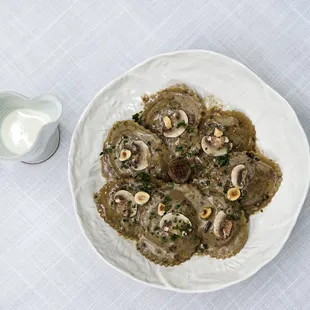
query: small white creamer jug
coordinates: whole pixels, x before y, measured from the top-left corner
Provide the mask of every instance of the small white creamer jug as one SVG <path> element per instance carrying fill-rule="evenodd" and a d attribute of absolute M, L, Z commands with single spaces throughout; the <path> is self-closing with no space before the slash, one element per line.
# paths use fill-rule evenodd
<path fill-rule="evenodd" d="M 39 163 L 45 161 L 54 154 L 58 147 L 60 138 L 58 125 L 62 111 L 62 106 L 56 97 L 50 95 L 46 95 L 31 99 L 16 93 L 10 92 L 0 92 L 0 159 L 20 161 L 27 163 Z"/>

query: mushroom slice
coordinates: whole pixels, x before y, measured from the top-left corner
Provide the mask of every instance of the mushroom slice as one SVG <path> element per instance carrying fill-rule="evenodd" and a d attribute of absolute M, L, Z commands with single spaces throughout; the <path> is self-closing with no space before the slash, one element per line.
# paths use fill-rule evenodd
<path fill-rule="evenodd" d="M 134 141 L 132 144 L 133 148 L 135 151 L 134 155 L 132 156 L 133 164 L 134 162 L 133 168 L 138 171 L 139 171 L 143 170 L 147 168 L 149 164 L 148 165 L 150 154 L 148 146 L 142 141 L 140 140 L 137 141 Z"/>
<path fill-rule="evenodd" d="M 178 110 L 178 117 L 174 124 L 172 128 L 168 130 L 163 133 L 165 137 L 171 138 L 175 138 L 183 134 L 188 124 L 188 117 L 186 113 L 182 110 Z M 175 120 L 175 117 L 174 118 Z"/>
<path fill-rule="evenodd" d="M 185 216 L 183 214 L 177 213 L 178 214 L 172 213 L 168 213 L 162 217 L 159 224 L 159 227 L 165 231 L 169 231 L 171 233 L 181 236 L 186 236 L 191 230 L 192 224 L 190 220 Z"/>
<path fill-rule="evenodd" d="M 134 196 L 128 191 L 124 190 L 120 190 L 114 194 L 114 201 L 118 204 L 120 209 L 122 209 L 123 215 L 126 217 L 130 217 L 130 218 L 135 216 L 137 212 L 137 208 L 135 205 L 135 201 Z"/>
<path fill-rule="evenodd" d="M 219 137 L 213 136 L 204 136 L 201 141 L 201 146 L 203 151 L 208 155 L 216 157 L 226 155 L 230 150 L 232 146 L 231 142 L 230 144 L 228 138 L 224 136 Z"/>
<path fill-rule="evenodd" d="M 186 160 L 182 159 L 175 159 L 170 162 L 168 166 L 168 173 L 170 177 L 175 183 L 179 183 L 179 184 L 187 182 L 191 174 L 191 169 L 189 164 Z"/>
<path fill-rule="evenodd" d="M 129 191 L 123 190 L 118 190 L 114 195 L 114 201 L 118 204 L 124 204 L 130 201 L 133 202 L 134 202 L 134 197 Z"/>
<path fill-rule="evenodd" d="M 217 238 L 222 238 L 223 236 L 221 229 L 222 231 L 222 224 L 224 220 L 225 220 L 227 216 L 225 212 L 221 210 L 216 214 L 214 222 L 214 233 Z"/>
<path fill-rule="evenodd" d="M 245 184 L 245 180 L 247 173 L 247 171 L 245 165 L 241 164 L 239 164 L 232 169 L 231 176 L 231 181 L 234 186 L 239 189 L 241 189 L 243 188 Z"/>

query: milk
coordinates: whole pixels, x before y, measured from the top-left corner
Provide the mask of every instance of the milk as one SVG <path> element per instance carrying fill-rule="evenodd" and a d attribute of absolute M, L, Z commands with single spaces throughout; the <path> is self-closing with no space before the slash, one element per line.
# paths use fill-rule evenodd
<path fill-rule="evenodd" d="M 32 146 L 36 140 L 38 136 L 39 132 L 44 125 L 51 122 L 51 118 L 46 114 L 42 112 L 34 110 L 22 108 L 14 110 L 5 116 L 0 127 L 1 135 L 2 142 L 7 149 L 16 155 L 20 155 L 26 153 Z"/>

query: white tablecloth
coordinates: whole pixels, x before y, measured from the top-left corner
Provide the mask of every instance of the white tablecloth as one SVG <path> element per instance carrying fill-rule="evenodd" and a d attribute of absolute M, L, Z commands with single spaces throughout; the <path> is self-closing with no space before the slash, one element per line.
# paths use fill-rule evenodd
<path fill-rule="evenodd" d="M 155 289 L 129 279 L 103 262 L 94 252 L 80 231 L 74 213 L 67 178 L 67 158 L 71 135 L 83 110 L 95 94 L 109 81 L 148 57 L 164 52 L 185 49 L 208 49 L 228 55 L 244 63 L 287 99 L 295 110 L 306 132 L 310 134 L 310 0 L 209 0 L 74 0 L 0 0 L 0 89 L 16 91 L 30 97 L 46 93 L 52 93 L 58 96 L 64 105 L 64 112 L 60 126 L 61 140 L 59 151 L 49 160 L 41 165 L 27 165 L 20 163 L 0 162 L 0 309 L 195 309 L 310 309 L 310 227 L 310 199 L 307 200 L 291 237 L 277 258 L 251 278 L 227 289 L 207 294 L 183 294 Z"/>

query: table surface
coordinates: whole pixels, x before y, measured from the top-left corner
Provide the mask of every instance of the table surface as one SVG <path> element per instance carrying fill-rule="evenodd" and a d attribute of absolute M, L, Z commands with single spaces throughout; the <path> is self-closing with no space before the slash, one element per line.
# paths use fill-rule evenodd
<path fill-rule="evenodd" d="M 67 157 L 72 133 L 83 110 L 95 94 L 107 83 L 136 64 L 156 54 L 183 49 L 204 49 L 216 51 L 234 58 L 245 64 L 292 104 L 309 138 L 310 127 L 310 0 L 253 0 L 249 1 L 231 0 L 169 0 L 74 0 L 1 0 L 0 8 L 0 89 L 16 91 L 30 97 L 52 92 L 63 102 L 64 110 L 60 126 L 61 138 L 59 150 L 51 159 L 40 165 L 27 165 L 20 163 L 0 162 L 0 309 L 209 309 L 309 309 L 310 277 L 309 257 L 310 253 L 310 199 L 306 201 L 293 233 L 281 252 L 273 261 L 248 280 L 221 291 L 203 294 L 183 294 L 151 288 L 128 278 L 104 263 L 94 252 L 80 231 L 73 209 L 67 178 Z"/>

